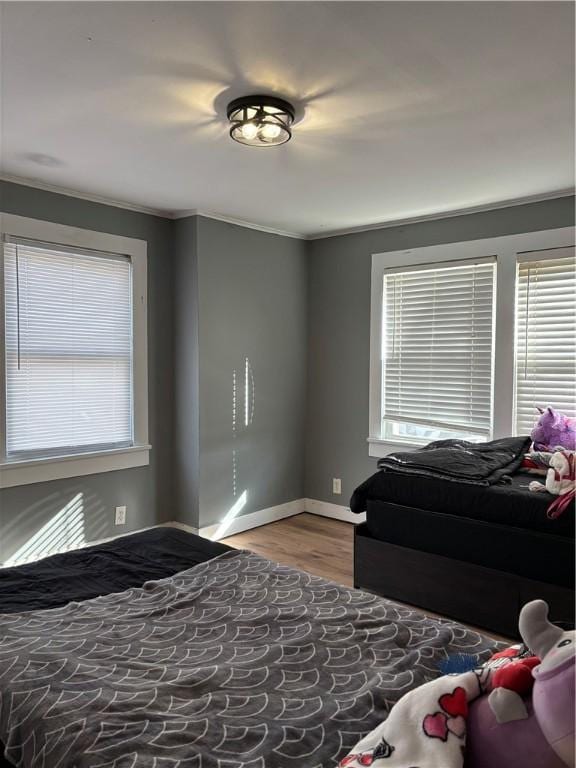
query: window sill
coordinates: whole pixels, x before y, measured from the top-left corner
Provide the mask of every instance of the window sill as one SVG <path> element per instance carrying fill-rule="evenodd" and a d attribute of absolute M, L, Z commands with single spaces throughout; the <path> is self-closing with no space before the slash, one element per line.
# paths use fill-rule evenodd
<path fill-rule="evenodd" d="M 152 446 L 145 444 L 118 449 L 99 451 L 90 453 L 16 461 L 6 460 L 0 464 L 0 489 L 48 481 L 82 476 L 132 468 L 149 464 L 149 452 Z"/>
<path fill-rule="evenodd" d="M 408 451 L 416 450 L 427 444 L 425 441 L 419 444 L 415 443 L 401 441 L 399 440 L 395 441 L 388 439 L 369 437 L 368 436 L 367 441 L 369 445 L 369 454 L 371 457 L 382 458 L 386 456 L 392 452 L 401 450 Z"/>

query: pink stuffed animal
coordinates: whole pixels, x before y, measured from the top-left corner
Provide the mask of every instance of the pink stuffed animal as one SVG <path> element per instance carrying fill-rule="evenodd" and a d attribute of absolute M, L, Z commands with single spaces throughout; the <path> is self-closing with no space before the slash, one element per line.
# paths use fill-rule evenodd
<path fill-rule="evenodd" d="M 572 418 L 560 412 L 549 406 L 544 410 L 538 408 L 541 415 L 533 429 L 531 435 L 534 444 L 534 448 L 538 451 L 550 450 L 561 447 L 572 451 L 576 450 L 576 418 Z"/>
<path fill-rule="evenodd" d="M 575 768 L 574 740 L 576 632 L 563 630 L 548 622 L 548 606 L 543 600 L 536 600 L 525 605 L 520 614 L 519 629 L 524 642 L 542 661 L 532 672 L 535 679 L 532 695 L 523 698 L 513 691 L 498 687 L 488 696 L 482 696 L 471 704 L 468 722 L 468 741 L 466 753 L 465 768 Z"/>
<path fill-rule="evenodd" d="M 548 622 L 548 606 L 543 600 L 535 600 L 525 605 L 520 613 L 519 628 L 525 645 L 534 655 L 530 658 L 519 646 L 497 654 L 480 668 L 436 678 L 406 693 L 393 707 L 384 721 L 358 742 L 351 752 L 341 759 L 339 768 L 503 768 L 574 768 L 574 721 L 576 633 L 564 631 Z"/>

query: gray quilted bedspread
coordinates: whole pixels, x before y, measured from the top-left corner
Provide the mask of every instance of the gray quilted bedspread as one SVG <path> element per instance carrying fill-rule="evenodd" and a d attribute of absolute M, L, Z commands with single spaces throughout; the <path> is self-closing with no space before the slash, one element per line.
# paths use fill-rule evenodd
<path fill-rule="evenodd" d="M 233 551 L 170 578 L 139 588 L 45 611 L 0 616 L 0 739 L 6 746 L 6 756 L 14 765 L 29 768 L 331 768 L 354 744 L 376 726 L 405 692 L 438 675 L 438 663 L 450 653 L 463 652 L 488 656 L 496 643 L 455 623 L 428 619 L 423 614 L 369 594 L 341 586 L 247 552 Z"/>

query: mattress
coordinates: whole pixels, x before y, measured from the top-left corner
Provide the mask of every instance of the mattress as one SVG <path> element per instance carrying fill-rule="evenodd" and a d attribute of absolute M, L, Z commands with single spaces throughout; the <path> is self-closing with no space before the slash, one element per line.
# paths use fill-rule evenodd
<path fill-rule="evenodd" d="M 408 476 L 393 472 L 379 471 L 357 488 L 351 499 L 351 510 L 358 513 L 365 511 L 370 501 L 383 501 L 405 507 L 427 510 L 457 517 L 574 539 L 574 515 L 568 511 L 555 520 L 550 520 L 546 514 L 549 504 L 556 498 L 546 492 L 531 492 L 527 486 L 535 476 L 524 473 L 512 475 L 510 484 L 495 485 L 486 487 L 425 477 Z M 373 525 L 378 526 L 380 522 L 373 518 Z M 380 524 L 387 525 L 384 519 Z"/>
<path fill-rule="evenodd" d="M 498 512 L 488 506 L 481 506 L 482 513 L 473 517 L 463 501 L 459 513 L 449 513 L 401 505 L 388 501 L 369 500 L 367 506 L 366 527 L 372 537 L 385 542 L 490 568 L 547 583 L 574 589 L 574 540 L 568 535 L 566 523 L 574 515 L 566 513 L 564 525 L 556 527 L 555 523 L 563 520 L 551 521 L 546 518 L 545 510 L 541 510 L 542 517 L 549 524 L 547 534 L 533 528 L 504 524 L 507 518 L 504 507 Z M 537 520 L 535 516 L 526 515 L 526 519 Z M 425 497 L 428 507 L 433 500 Z"/>

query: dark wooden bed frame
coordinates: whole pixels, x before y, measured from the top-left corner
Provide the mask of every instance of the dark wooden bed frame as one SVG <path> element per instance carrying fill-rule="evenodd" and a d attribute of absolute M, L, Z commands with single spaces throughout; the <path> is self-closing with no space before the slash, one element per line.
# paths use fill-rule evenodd
<path fill-rule="evenodd" d="M 393 599 L 513 638 L 518 638 L 518 616 L 521 606 L 532 599 L 541 598 L 549 603 L 551 620 L 562 624 L 574 625 L 574 589 L 529 579 L 518 575 L 447 557 L 400 546 L 372 537 L 364 523 L 355 527 L 354 548 L 354 586 Z"/>

